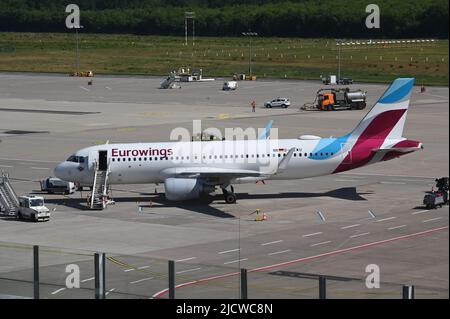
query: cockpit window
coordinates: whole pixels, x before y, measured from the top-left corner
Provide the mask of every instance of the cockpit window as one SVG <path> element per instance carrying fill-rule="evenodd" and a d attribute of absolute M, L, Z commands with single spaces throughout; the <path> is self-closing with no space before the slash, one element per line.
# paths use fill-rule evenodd
<path fill-rule="evenodd" d="M 83 163 L 85 162 L 85 158 L 84 157 L 72 155 L 73 156 L 71 156 L 65 161 L 70 162 L 79 163 Z"/>

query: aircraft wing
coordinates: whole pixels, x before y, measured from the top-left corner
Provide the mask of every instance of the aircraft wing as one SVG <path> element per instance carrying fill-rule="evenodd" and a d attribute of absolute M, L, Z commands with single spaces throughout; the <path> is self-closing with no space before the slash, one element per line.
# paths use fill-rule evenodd
<path fill-rule="evenodd" d="M 258 177 L 263 175 L 262 173 L 254 170 L 233 169 L 213 167 L 181 167 L 179 168 L 169 168 L 162 171 L 161 174 L 165 176 L 193 177 L 228 177 L 232 178 L 243 177 Z"/>
<path fill-rule="evenodd" d="M 165 169 L 159 173 L 166 177 L 189 177 L 191 178 L 196 177 L 228 179 L 232 179 L 240 177 L 269 177 L 277 174 L 283 172 L 286 168 L 295 150 L 293 147 L 283 158 L 279 163 L 277 167 L 271 170 L 263 171 L 250 170 L 229 168 L 224 168 L 207 166 L 189 167 L 176 167 Z"/>

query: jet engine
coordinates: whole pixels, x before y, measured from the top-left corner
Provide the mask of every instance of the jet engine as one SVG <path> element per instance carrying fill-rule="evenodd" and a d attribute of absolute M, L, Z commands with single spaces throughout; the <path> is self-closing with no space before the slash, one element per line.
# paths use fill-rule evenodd
<path fill-rule="evenodd" d="M 167 178 L 165 181 L 165 196 L 168 200 L 175 201 L 179 201 L 193 199 L 200 197 L 204 193 L 210 193 L 214 191 L 216 187 L 208 185 L 205 185 L 201 180 L 193 178 Z"/>

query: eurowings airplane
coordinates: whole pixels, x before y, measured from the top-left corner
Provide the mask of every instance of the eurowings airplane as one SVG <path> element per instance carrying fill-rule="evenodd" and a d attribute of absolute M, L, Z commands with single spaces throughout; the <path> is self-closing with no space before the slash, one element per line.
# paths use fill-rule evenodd
<path fill-rule="evenodd" d="M 93 186 L 94 170 L 108 170 L 109 185 L 119 184 L 164 183 L 166 199 L 175 201 L 198 198 L 202 195 L 214 192 L 216 188 L 221 187 L 226 203 L 237 202 L 232 184 L 252 183 L 262 180 L 277 180 L 300 179 L 339 173 L 382 161 L 388 161 L 424 148 L 421 142 L 406 139 L 402 136 L 415 78 L 400 78 L 395 80 L 369 112 L 351 132 L 338 138 L 321 138 L 316 136 L 304 135 L 297 139 L 276 139 L 262 138 L 251 140 L 211 141 L 114 144 L 97 145 L 79 150 L 55 168 L 55 175 L 61 179 L 77 183 L 81 186 Z M 269 137 L 267 131 L 264 136 Z"/>

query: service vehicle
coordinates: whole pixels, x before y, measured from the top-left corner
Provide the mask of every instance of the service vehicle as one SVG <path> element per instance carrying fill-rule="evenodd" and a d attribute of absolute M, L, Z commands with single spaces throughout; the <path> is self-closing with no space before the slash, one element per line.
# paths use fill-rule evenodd
<path fill-rule="evenodd" d="M 288 98 L 284 98 L 278 97 L 270 101 L 265 102 L 264 105 L 266 108 L 279 107 L 286 108 L 290 106 L 291 104 L 290 100 Z"/>
<path fill-rule="evenodd" d="M 222 90 L 226 91 L 231 90 L 236 90 L 238 86 L 238 85 L 236 81 L 225 81 L 223 85 Z"/>
<path fill-rule="evenodd" d="M 68 194 L 74 194 L 77 189 L 77 188 L 73 182 L 67 182 L 55 177 L 48 177 L 48 178 L 40 181 L 41 191 L 45 191 L 49 193 L 58 193 L 67 195 Z"/>

